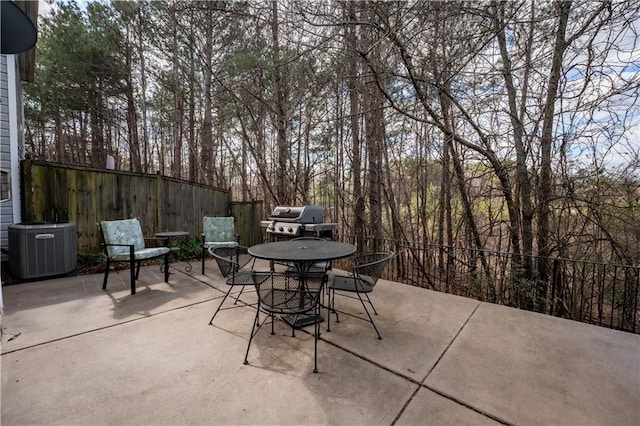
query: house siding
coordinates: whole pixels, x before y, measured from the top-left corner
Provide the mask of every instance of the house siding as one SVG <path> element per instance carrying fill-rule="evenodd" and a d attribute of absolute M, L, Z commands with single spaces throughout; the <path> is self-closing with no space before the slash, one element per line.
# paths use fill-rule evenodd
<path fill-rule="evenodd" d="M 0 245 L 2 249 L 2 261 L 9 260 L 6 251 L 8 247 L 8 226 L 20 220 L 19 160 L 23 155 L 19 149 L 22 145 L 22 108 L 19 104 L 21 93 L 15 56 L 0 55 L 0 169 L 9 173 L 11 186 L 9 200 L 0 201 Z"/>

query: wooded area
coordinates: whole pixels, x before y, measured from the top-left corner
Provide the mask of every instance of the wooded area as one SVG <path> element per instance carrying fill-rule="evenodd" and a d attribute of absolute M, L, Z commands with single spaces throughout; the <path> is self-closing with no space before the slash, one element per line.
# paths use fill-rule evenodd
<path fill-rule="evenodd" d="M 382 2 L 364 1 L 304 2 L 275 0 L 250 2 L 133 1 L 89 2 L 84 9 L 74 2 L 59 2 L 39 22 L 36 81 L 26 88 L 27 141 L 30 158 L 103 168 L 107 154 L 115 157 L 117 169 L 160 174 L 230 189 L 237 201 L 264 200 L 265 217 L 274 205 L 319 204 L 327 207 L 326 220 L 340 222 L 341 234 L 512 253 L 513 268 L 525 279 L 538 283 L 539 304 L 545 304 L 549 256 L 634 265 L 640 261 L 640 204 L 639 175 L 640 3 L 632 1 L 516 1 Z"/>

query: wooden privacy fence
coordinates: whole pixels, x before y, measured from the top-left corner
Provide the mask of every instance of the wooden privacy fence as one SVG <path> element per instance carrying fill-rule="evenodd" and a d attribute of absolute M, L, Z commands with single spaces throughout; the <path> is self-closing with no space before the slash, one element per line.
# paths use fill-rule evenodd
<path fill-rule="evenodd" d="M 263 210 L 261 201 L 247 202 L 231 202 L 231 194 L 228 190 L 167 177 L 160 174 L 147 174 L 65 165 L 29 160 L 24 160 L 21 165 L 22 185 L 22 222 L 71 221 L 77 224 L 78 252 L 95 252 L 100 250 L 101 236 L 97 225 L 99 221 L 132 218 L 139 218 L 145 237 L 160 231 L 187 231 L 194 237 L 201 237 L 203 216 L 235 216 L 237 223 L 236 229 L 240 233 L 242 245 L 251 245 L 262 241 L 262 236 L 259 221 Z"/>

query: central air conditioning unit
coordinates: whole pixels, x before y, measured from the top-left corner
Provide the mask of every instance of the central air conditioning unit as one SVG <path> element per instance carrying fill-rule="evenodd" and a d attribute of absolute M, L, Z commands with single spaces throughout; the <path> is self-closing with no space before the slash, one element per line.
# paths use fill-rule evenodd
<path fill-rule="evenodd" d="M 32 279 L 69 274 L 77 268 L 77 225 L 72 222 L 41 222 L 37 223 L 21 223 L 8 226 L 9 252 L 9 266 L 12 277 L 20 279 Z"/>

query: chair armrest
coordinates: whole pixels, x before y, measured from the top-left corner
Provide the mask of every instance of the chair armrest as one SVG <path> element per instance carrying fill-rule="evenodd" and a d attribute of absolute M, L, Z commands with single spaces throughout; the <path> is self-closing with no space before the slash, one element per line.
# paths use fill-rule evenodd
<path fill-rule="evenodd" d="M 239 269 L 239 263 L 232 259 L 226 257 L 222 257 L 214 253 L 210 253 L 216 260 L 220 260 L 222 262 L 227 263 L 233 265 L 237 268 Z"/>
<path fill-rule="evenodd" d="M 374 255 L 379 254 L 384 254 L 384 256 L 377 259 L 372 260 L 365 263 L 359 263 L 359 259 L 365 259 L 371 256 L 371 253 L 358 254 L 353 257 L 354 263 L 353 269 L 360 269 L 388 261 L 396 255 L 392 252 L 379 252 L 377 253 L 373 253 Z"/>
<path fill-rule="evenodd" d="M 113 246 L 128 247 L 132 247 L 135 245 L 131 244 L 126 244 L 108 243 L 100 243 L 104 246 Z"/>
<path fill-rule="evenodd" d="M 236 242 L 240 243 L 240 234 L 234 233 L 234 234 L 236 241 Z M 205 240 L 205 232 L 201 233 L 202 241 L 203 246 L 206 241 Z"/>
<path fill-rule="evenodd" d="M 130 256 L 133 256 L 134 252 L 134 244 L 129 244 L 109 243 L 101 243 L 101 244 L 104 248 L 105 254 L 108 258 L 109 257 L 109 253 L 108 252 L 107 247 L 111 246 L 116 247 L 129 247 L 129 252 Z"/>

